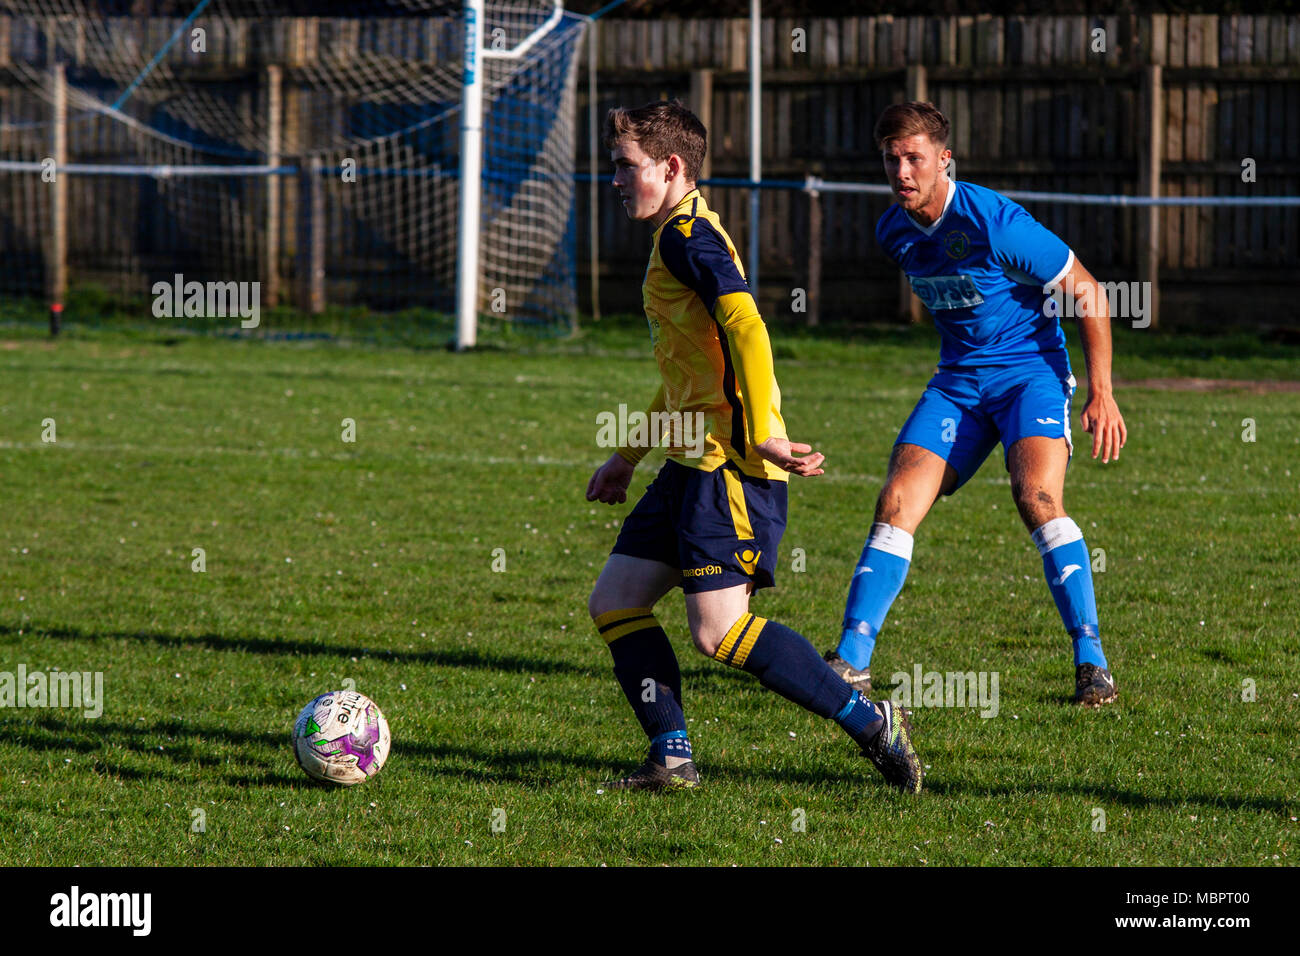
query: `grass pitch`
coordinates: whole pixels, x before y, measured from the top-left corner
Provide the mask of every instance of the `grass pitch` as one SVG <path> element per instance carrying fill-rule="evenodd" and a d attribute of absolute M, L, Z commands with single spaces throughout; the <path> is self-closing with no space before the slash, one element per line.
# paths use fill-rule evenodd
<path fill-rule="evenodd" d="M 915 709 L 916 744 L 930 770 L 919 800 L 889 792 L 839 731 L 691 650 L 679 592 L 658 608 L 683 662 L 685 705 L 705 789 L 675 796 L 597 794 L 599 781 L 640 761 L 644 742 L 585 614 L 585 598 L 626 511 L 585 502 L 585 481 L 607 452 L 595 447 L 597 412 L 645 403 L 657 375 L 640 326 L 519 350 L 471 354 L 319 341 L 273 343 L 74 329 L 56 345 L 23 328 L 3 332 L 0 442 L 6 463 L 0 525 L 0 670 L 103 672 L 103 715 L 58 708 L 0 710 L 0 863 L 28 865 L 349 864 L 1294 864 L 1300 816 L 1300 638 L 1300 392 L 1119 388 L 1131 439 L 1119 462 L 1104 466 L 1076 454 L 1065 503 L 1106 565 L 1095 574 L 1105 646 L 1120 687 L 1119 704 L 1095 713 L 1071 708 L 1071 655 L 1034 549 L 1013 508 L 999 454 L 922 525 L 910 578 L 884 630 L 872 667 L 880 685 L 896 670 L 998 672 L 998 716 L 960 707 Z M 892 442 L 938 355 L 932 330 L 882 330 L 844 341 L 792 337 L 776 329 L 777 367 L 791 434 L 828 454 L 826 477 L 794 482 L 778 588 L 755 599 L 755 609 L 830 647 Z M 300 707 L 348 678 L 381 705 L 394 731 L 394 753 L 378 778 L 346 791 L 312 785 L 295 765 L 287 740 Z M 1241 380 L 1296 378 L 1300 349 L 1133 331 L 1117 338 L 1117 379 L 1195 376 Z M 639 468 L 633 491 L 645 487 L 661 455 Z M 355 421 L 356 442 L 343 442 L 344 419 Z"/>

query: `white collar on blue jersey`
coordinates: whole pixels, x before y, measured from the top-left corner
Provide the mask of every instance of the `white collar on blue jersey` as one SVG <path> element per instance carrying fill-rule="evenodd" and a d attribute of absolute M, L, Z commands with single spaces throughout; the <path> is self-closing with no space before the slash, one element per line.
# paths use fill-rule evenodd
<path fill-rule="evenodd" d="M 910 213 L 905 213 L 909 221 L 916 228 L 928 236 L 932 235 L 940 226 L 953 200 L 956 190 L 956 186 L 954 181 L 948 179 L 948 191 L 943 209 L 939 217 L 930 226 L 923 226 L 911 217 Z"/>

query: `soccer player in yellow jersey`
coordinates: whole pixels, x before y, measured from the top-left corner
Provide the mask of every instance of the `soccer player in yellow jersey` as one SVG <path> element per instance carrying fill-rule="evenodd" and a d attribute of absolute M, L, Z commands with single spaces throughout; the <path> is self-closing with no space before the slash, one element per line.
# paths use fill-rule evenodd
<path fill-rule="evenodd" d="M 645 764 L 608 787 L 619 789 L 691 788 L 699 783 L 683 712 L 679 663 L 652 607 L 672 588 L 682 586 L 692 640 L 701 653 L 754 674 L 764 686 L 840 725 L 893 786 L 911 793 L 921 790 L 921 771 L 903 712 L 887 701 L 871 702 L 844 682 L 800 633 L 748 611 L 754 589 L 773 586 L 781 535 L 785 527 L 788 477 L 821 475 L 824 456 L 786 437 L 768 333 L 751 295 L 733 243 L 695 185 L 705 153 L 707 133 L 698 119 L 677 101 L 609 111 L 603 136 L 615 167 L 614 184 L 630 219 L 648 222 L 655 231 L 642 293 L 655 355 L 663 380 L 647 411 L 648 420 L 668 422 L 667 462 L 627 518 L 589 599 L 589 611 L 613 658 L 615 675 L 651 743 Z M 632 475 L 650 443 L 620 447 L 589 479 L 586 498 L 612 504 L 624 502 Z"/>

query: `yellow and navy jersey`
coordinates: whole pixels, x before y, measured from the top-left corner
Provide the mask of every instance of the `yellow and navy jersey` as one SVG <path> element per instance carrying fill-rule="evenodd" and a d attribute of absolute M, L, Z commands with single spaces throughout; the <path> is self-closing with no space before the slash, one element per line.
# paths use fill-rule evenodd
<path fill-rule="evenodd" d="M 643 300 L 653 342 L 654 352 L 663 379 L 662 406 L 672 422 L 682 421 L 671 428 L 667 456 L 688 467 L 710 472 L 729 461 L 747 475 L 785 481 L 787 473 L 758 456 L 753 447 L 771 437 L 787 437 L 780 411 L 780 395 L 773 370 L 770 340 L 746 281 L 734 244 L 697 189 L 690 192 L 676 205 L 667 220 L 656 231 L 643 285 Z M 694 422 L 703 422 L 703 441 L 690 441 L 689 429 Z"/>

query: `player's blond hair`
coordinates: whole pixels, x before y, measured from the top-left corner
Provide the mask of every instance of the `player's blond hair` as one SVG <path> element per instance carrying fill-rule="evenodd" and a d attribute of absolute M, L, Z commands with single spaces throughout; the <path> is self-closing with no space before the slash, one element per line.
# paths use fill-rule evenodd
<path fill-rule="evenodd" d="M 877 148 L 882 149 L 892 141 L 916 135 L 926 135 L 941 151 L 947 147 L 950 133 L 949 120 L 930 102 L 912 101 L 888 106 L 880 116 L 874 128 L 874 137 Z"/>
<path fill-rule="evenodd" d="M 604 148 L 611 150 L 623 142 L 634 141 L 657 164 L 676 154 L 683 160 L 686 181 L 693 183 L 698 179 L 707 148 L 707 132 L 701 121 L 678 100 L 655 102 L 635 108 L 614 107 L 606 115 L 603 132 Z"/>

